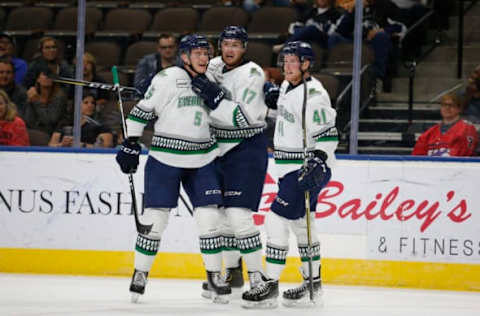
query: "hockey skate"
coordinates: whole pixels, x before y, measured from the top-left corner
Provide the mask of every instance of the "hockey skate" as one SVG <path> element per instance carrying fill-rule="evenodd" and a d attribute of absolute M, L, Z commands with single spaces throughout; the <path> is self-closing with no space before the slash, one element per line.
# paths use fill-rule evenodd
<path fill-rule="evenodd" d="M 210 293 L 210 297 L 214 303 L 223 304 L 227 304 L 229 301 L 229 296 L 231 293 L 231 289 L 229 285 L 225 281 L 222 277 L 219 271 L 207 271 L 207 289 Z"/>
<path fill-rule="evenodd" d="M 313 278 L 313 300 L 310 299 L 310 285 L 309 276 L 302 272 L 304 280 L 300 286 L 287 290 L 283 292 L 283 300 L 282 304 L 286 307 L 307 307 L 322 306 L 323 302 L 321 298 L 322 293 L 321 284 L 321 280 L 320 276 Z"/>
<path fill-rule="evenodd" d="M 132 303 L 137 303 L 140 296 L 141 295 L 143 295 L 145 291 L 145 287 L 147 282 L 148 272 L 146 272 L 140 271 L 135 269 L 134 273 L 133 274 L 130 286 L 130 289 L 129 289 L 132 294 L 131 299 Z"/>
<path fill-rule="evenodd" d="M 240 257 L 239 266 L 234 268 L 226 268 L 225 273 L 224 280 L 230 287 L 232 291 L 232 297 L 236 298 L 240 298 L 242 293 L 244 284 L 243 273 L 242 261 Z M 208 286 L 208 282 L 204 281 L 202 284 L 202 297 L 209 299 L 211 299 L 212 294 Z"/>
<path fill-rule="evenodd" d="M 268 279 L 260 272 L 249 273 L 250 283 L 251 289 L 243 293 L 242 298 L 242 307 L 249 309 L 267 309 L 276 308 L 278 305 L 277 298 L 279 294 L 279 289 L 278 280 Z"/>

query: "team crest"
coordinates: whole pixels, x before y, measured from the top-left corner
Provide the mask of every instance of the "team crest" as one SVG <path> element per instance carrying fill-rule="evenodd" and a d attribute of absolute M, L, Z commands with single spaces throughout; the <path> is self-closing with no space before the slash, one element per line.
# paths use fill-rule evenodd
<path fill-rule="evenodd" d="M 250 76 L 255 75 L 261 76 L 261 73 L 255 68 L 251 68 L 250 71 Z"/>
<path fill-rule="evenodd" d="M 317 95 L 321 95 L 321 91 L 317 90 L 314 88 L 310 88 L 308 92 L 308 95 L 312 97 L 313 96 Z"/>

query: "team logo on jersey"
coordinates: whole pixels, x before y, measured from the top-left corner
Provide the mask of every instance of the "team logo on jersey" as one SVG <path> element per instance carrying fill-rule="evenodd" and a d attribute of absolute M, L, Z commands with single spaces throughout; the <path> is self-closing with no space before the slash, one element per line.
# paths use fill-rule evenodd
<path fill-rule="evenodd" d="M 179 88 L 186 88 L 190 87 L 190 84 L 188 80 L 186 79 L 177 79 L 176 82 L 176 87 Z"/>
<path fill-rule="evenodd" d="M 260 72 L 255 68 L 251 68 L 250 71 L 250 76 L 255 75 L 262 76 Z"/>
<path fill-rule="evenodd" d="M 295 118 L 294 114 L 287 111 L 283 105 L 279 105 L 277 115 L 281 116 L 282 117 L 287 121 L 291 123 L 293 123 L 295 122 Z"/>
<path fill-rule="evenodd" d="M 316 95 L 321 95 L 321 91 L 318 90 L 314 88 L 310 88 L 308 92 L 308 96 L 311 97 L 315 96 Z"/>
<path fill-rule="evenodd" d="M 189 96 L 179 97 L 178 100 L 178 108 L 184 107 L 187 106 L 200 106 L 204 105 L 204 102 L 202 98 L 196 95 L 192 95 L 194 96 Z"/>

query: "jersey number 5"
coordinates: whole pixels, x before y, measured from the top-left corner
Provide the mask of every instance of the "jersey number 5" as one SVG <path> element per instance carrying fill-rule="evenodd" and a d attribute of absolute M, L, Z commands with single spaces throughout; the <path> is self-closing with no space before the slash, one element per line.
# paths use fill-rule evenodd
<path fill-rule="evenodd" d="M 198 111 L 195 112 L 194 121 L 194 125 L 196 126 L 200 126 L 202 121 L 202 112 Z"/>

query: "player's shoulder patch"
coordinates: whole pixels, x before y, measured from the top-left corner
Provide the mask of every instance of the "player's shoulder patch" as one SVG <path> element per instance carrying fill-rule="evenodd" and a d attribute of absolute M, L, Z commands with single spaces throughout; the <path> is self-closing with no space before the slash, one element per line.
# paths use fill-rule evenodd
<path fill-rule="evenodd" d="M 257 68 L 258 67 L 251 67 L 249 73 L 250 76 L 260 76 L 261 78 L 262 74 Z"/>
<path fill-rule="evenodd" d="M 320 95 L 323 93 L 320 90 L 313 87 L 308 89 L 308 96 L 311 97 L 312 97 L 316 95 Z"/>

